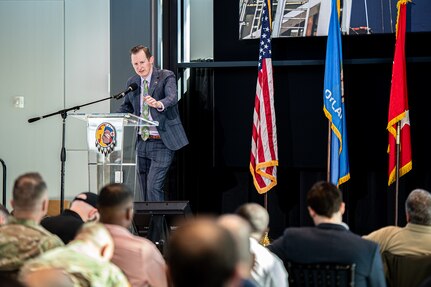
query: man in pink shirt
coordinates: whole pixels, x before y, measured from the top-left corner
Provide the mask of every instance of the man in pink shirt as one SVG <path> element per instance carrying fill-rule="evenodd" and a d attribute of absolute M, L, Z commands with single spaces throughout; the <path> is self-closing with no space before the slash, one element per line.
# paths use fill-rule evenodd
<path fill-rule="evenodd" d="M 111 261 L 121 269 L 126 275 L 132 287 L 137 287 L 152 286 L 161 287 L 168 286 L 166 274 L 166 264 L 160 252 L 152 242 L 144 238 L 132 235 L 127 228 L 131 225 L 133 217 L 133 194 L 126 185 L 114 183 L 116 184 L 109 184 L 102 188 L 99 194 L 98 205 L 100 216 L 100 220 L 108 230 L 113 238 L 115 247 L 114 254 Z"/>

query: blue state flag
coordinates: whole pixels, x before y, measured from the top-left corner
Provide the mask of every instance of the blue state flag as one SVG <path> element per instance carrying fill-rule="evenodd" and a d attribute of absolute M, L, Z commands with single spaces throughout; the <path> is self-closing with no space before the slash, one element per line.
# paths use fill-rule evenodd
<path fill-rule="evenodd" d="M 341 35 L 336 0 L 331 0 L 331 14 L 328 33 L 327 44 L 325 68 L 324 89 L 324 105 L 323 110 L 330 123 L 332 133 L 331 136 L 330 159 L 330 182 L 338 186 L 350 179 L 347 143 L 347 136 L 345 111 L 343 89 L 342 46 L 341 48 Z"/>

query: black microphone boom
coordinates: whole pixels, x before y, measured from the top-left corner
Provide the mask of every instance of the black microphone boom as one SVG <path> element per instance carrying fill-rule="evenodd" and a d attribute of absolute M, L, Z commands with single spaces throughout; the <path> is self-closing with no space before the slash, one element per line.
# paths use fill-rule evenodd
<path fill-rule="evenodd" d="M 138 89 L 138 84 L 134 83 L 133 83 L 131 84 L 130 84 L 128 88 L 124 91 L 116 95 L 114 95 L 115 100 L 116 99 L 120 99 L 123 98 L 126 94 L 132 91 L 136 91 L 134 90 Z"/>
<path fill-rule="evenodd" d="M 43 118 L 41 117 L 35 117 L 30 119 L 29 118 L 28 122 L 31 123 L 39 120 Z"/>
<path fill-rule="evenodd" d="M 138 89 L 139 85 L 135 83 L 131 83 L 126 90 L 119 94 L 114 96 L 110 96 L 105 98 L 90 102 L 80 105 L 60 110 L 56 112 L 37 117 L 32 118 L 27 121 L 30 123 L 37 121 L 41 119 L 60 114 L 63 120 L 62 138 L 61 153 L 60 160 L 61 158 L 61 169 L 60 176 L 61 174 L 60 182 L 61 180 L 60 195 L 60 212 L 64 211 L 63 210 L 64 196 L 64 183 L 65 171 L 64 173 L 65 167 L 66 156 L 65 141 L 65 134 L 66 120 L 69 111 L 76 111 L 83 107 L 87 106 L 107 100 L 111 100 L 113 98 L 119 99 L 125 96 L 128 92 L 134 91 Z"/>

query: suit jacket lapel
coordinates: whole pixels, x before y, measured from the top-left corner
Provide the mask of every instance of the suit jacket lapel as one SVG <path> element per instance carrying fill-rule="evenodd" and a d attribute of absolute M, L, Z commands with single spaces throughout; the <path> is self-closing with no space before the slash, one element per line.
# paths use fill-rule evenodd
<path fill-rule="evenodd" d="M 154 91 L 156 88 L 159 82 L 160 72 L 160 70 L 154 67 L 153 68 L 153 73 L 152 71 L 151 81 L 149 89 L 149 96 L 150 94 L 153 98 L 154 96 Z"/>
<path fill-rule="evenodd" d="M 138 86 L 139 88 L 133 92 L 133 105 L 135 110 L 135 114 L 139 116 L 140 116 L 140 103 L 141 87 L 140 78 L 139 76 L 132 82 L 135 82 Z"/>

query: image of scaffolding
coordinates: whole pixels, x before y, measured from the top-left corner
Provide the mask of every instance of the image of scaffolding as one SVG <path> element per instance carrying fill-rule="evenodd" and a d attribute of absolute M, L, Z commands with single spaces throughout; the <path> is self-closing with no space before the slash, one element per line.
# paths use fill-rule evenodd
<path fill-rule="evenodd" d="M 272 0 L 272 37 L 296 37 L 319 36 L 327 36 L 331 7 L 331 0 Z M 379 0 L 375 1 L 363 0 L 351 1 L 353 0 L 340 0 L 340 24 L 343 35 L 351 35 L 381 33 L 394 33 L 397 11 L 396 4 L 398 0 Z M 264 0 L 240 0 L 239 19 L 239 39 L 254 39 L 260 37 L 260 21 L 262 10 Z M 427 32 L 431 31 L 431 21 L 426 20 L 431 13 L 431 1 L 422 1 L 409 5 L 407 32 Z"/>

